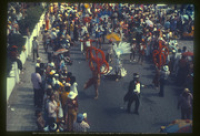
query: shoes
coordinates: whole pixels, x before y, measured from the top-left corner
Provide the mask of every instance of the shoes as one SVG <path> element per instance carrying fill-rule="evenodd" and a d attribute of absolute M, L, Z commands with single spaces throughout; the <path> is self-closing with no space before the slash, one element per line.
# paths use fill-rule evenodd
<path fill-rule="evenodd" d="M 132 62 L 132 60 L 129 61 Z"/>

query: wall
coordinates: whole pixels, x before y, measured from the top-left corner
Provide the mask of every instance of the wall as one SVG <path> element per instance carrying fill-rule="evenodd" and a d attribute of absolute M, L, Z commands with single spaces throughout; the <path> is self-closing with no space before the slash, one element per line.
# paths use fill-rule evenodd
<path fill-rule="evenodd" d="M 20 57 L 21 62 L 22 60 L 22 64 L 26 64 L 25 63 L 29 55 L 31 54 L 32 44 L 33 37 L 38 36 L 44 20 L 45 13 L 44 12 L 41 16 L 39 21 L 36 25 L 30 37 L 26 36 L 23 37 L 27 39 L 26 40 L 25 44 L 26 50 L 21 52 Z M 16 61 L 12 66 L 12 71 L 11 69 L 10 75 L 11 76 L 7 77 L 6 89 L 7 93 L 7 101 L 8 101 L 11 94 L 17 82 L 18 84 L 20 81 L 19 77 L 20 71 L 17 66 L 17 65 Z"/>

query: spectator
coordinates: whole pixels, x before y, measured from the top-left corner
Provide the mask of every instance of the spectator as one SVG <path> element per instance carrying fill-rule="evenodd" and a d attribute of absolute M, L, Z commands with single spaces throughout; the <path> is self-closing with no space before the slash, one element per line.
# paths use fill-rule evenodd
<path fill-rule="evenodd" d="M 37 119 L 36 122 L 38 129 L 38 131 L 44 131 L 45 123 L 45 121 L 42 116 L 42 112 L 39 110 L 36 111 L 36 115 Z"/>
<path fill-rule="evenodd" d="M 180 95 L 177 108 L 179 109 L 181 106 L 181 119 L 190 119 L 191 114 L 192 110 L 192 106 L 193 98 L 192 94 L 191 94 L 189 89 L 187 88 L 185 88 L 181 95 Z"/>
<path fill-rule="evenodd" d="M 54 119 L 54 123 L 55 121 L 56 123 L 57 115 L 59 108 L 56 101 L 55 102 L 55 98 L 54 94 L 51 94 L 49 103 L 48 104 L 48 108 L 49 118 L 53 118 Z"/>
<path fill-rule="evenodd" d="M 37 37 L 34 37 L 34 40 L 32 42 L 32 46 L 33 60 L 34 63 L 35 59 L 35 55 L 36 53 L 38 59 L 39 56 L 39 52 L 38 54 L 39 48 L 39 44 L 37 40 L 36 41 Z"/>
<path fill-rule="evenodd" d="M 42 93 L 43 95 L 42 90 L 42 81 L 40 73 L 39 75 L 40 69 L 39 67 L 36 67 L 36 71 L 35 72 L 31 74 L 31 81 L 33 85 L 34 93 L 34 105 L 37 107 L 41 107 L 42 105 Z"/>
<path fill-rule="evenodd" d="M 77 119 L 75 123 L 74 121 L 73 127 L 73 131 L 76 132 L 87 132 L 87 129 L 91 128 L 90 127 L 87 121 L 87 119 L 83 116 L 84 115 L 80 113 L 77 115 Z"/>

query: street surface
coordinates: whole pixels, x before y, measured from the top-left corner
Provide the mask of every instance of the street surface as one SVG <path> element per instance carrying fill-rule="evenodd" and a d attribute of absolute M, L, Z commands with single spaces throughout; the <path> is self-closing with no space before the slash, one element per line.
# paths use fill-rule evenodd
<path fill-rule="evenodd" d="M 129 61 L 129 54 L 122 56 L 122 62 L 123 66 L 127 71 L 127 75 L 117 82 L 115 80 L 107 79 L 103 74 L 101 77 L 101 83 L 99 89 L 99 99 L 95 100 L 93 98 L 95 94 L 93 86 L 84 91 L 83 87 L 85 83 L 92 75 L 84 55 L 80 51 L 80 47 L 79 44 L 71 48 L 71 58 L 73 61 L 73 65 L 68 67 L 68 69 L 77 79 L 79 95 L 78 97 L 79 109 L 79 113 L 84 113 L 85 111 L 88 115 L 88 121 L 91 127 L 87 132 L 98 133 L 158 133 L 161 125 L 166 126 L 175 119 L 180 119 L 181 115 L 180 110 L 177 110 L 177 99 L 182 90 L 173 84 L 171 78 L 169 78 L 169 82 L 165 89 L 165 96 L 161 97 L 157 96 L 159 91 L 148 85 L 150 85 L 154 76 L 154 65 L 145 60 L 143 65 L 138 64 L 137 62 L 131 63 Z M 32 53 L 24 66 L 25 67 L 24 74 L 19 76 L 22 83 L 16 85 L 9 99 L 7 106 L 7 131 L 29 131 L 34 132 L 37 128 L 35 115 L 35 108 L 33 105 L 33 91 L 31 81 L 31 74 L 35 69 L 35 64 L 32 60 Z M 128 114 L 126 111 L 127 104 L 123 104 L 123 98 L 128 90 L 128 86 L 133 77 L 131 76 L 136 72 L 140 73 L 140 81 L 148 87 L 141 89 L 141 98 L 140 96 L 141 104 L 139 110 L 139 115 L 133 114 Z M 182 40 L 178 42 L 180 47 L 187 46 L 188 49 L 193 52 L 193 41 L 188 41 Z M 40 46 L 39 54 L 42 59 L 42 62 L 47 63 L 47 54 L 44 53 L 43 46 Z M 109 44 L 103 44 L 102 50 L 106 52 L 107 46 Z M 131 109 L 132 113 L 134 109 L 135 103 L 133 103 Z M 41 43 L 41 36 L 39 36 L 40 41 Z"/>

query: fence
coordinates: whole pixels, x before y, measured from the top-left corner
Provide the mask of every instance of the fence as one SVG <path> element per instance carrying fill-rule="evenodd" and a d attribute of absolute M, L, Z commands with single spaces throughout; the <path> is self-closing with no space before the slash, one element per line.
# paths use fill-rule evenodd
<path fill-rule="evenodd" d="M 39 22 L 36 24 L 34 29 L 30 37 L 26 36 L 23 37 L 26 38 L 25 46 L 26 50 L 21 52 L 20 57 L 20 61 L 21 59 L 22 64 L 26 64 L 25 63 L 27 59 L 31 53 L 32 45 L 32 41 L 34 37 L 39 35 L 40 30 L 43 24 L 44 20 L 45 13 L 43 13 L 40 18 Z M 7 77 L 6 87 L 7 86 L 6 88 L 7 100 L 8 101 L 14 87 L 15 87 L 16 83 L 19 83 L 20 82 L 19 73 L 20 75 L 20 70 L 18 68 L 17 62 L 14 62 L 12 66 L 12 70 L 10 71 L 10 75 L 11 76 Z"/>

